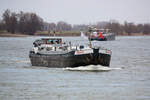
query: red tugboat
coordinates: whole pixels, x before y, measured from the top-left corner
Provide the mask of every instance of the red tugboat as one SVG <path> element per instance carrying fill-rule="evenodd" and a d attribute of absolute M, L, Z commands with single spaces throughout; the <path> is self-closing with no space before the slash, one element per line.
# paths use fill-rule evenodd
<path fill-rule="evenodd" d="M 89 37 L 88 37 L 90 41 L 96 40 L 97 41 L 108 41 L 115 40 L 115 33 L 111 33 L 110 30 L 111 29 L 101 29 L 91 28 L 89 29 L 90 35 Z"/>

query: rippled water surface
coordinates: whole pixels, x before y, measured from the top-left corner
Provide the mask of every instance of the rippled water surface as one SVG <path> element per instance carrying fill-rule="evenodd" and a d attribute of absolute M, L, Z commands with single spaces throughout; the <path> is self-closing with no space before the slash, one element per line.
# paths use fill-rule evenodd
<path fill-rule="evenodd" d="M 92 45 L 98 45 L 112 50 L 112 56 L 110 68 L 114 68 L 115 70 L 98 72 L 90 71 L 71 71 L 65 70 L 61 68 L 57 68 L 35 67 L 31 66 L 30 61 L 28 57 L 28 53 L 32 46 L 32 42 L 37 39 L 41 37 L 33 37 L 11 38 L 0 38 L 0 100 L 150 100 L 150 36 L 138 36 L 136 37 L 117 37 L 115 41 L 96 42 Z M 63 40 L 69 42 L 67 41 L 71 41 L 77 44 L 82 43 L 87 45 L 88 41 L 79 37 L 64 37 Z M 120 68 L 119 70 L 116 68 Z"/>

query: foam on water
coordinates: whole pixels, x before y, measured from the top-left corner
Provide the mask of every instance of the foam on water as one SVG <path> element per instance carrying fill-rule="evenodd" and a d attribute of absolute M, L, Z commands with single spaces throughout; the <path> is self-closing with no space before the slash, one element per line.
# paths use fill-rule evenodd
<path fill-rule="evenodd" d="M 16 63 L 30 63 L 30 61 L 28 60 L 17 60 Z"/>
<path fill-rule="evenodd" d="M 69 67 L 65 68 L 64 69 L 64 70 L 75 71 L 107 71 L 116 70 L 120 70 L 123 68 L 114 68 L 106 67 L 99 65 L 89 65 L 87 66 L 83 66 L 72 68 Z"/>

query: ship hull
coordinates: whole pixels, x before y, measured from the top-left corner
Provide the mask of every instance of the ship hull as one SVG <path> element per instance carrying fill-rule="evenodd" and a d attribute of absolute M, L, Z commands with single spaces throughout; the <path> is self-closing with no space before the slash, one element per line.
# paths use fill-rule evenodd
<path fill-rule="evenodd" d="M 32 66 L 41 66 L 55 68 L 53 67 L 60 68 L 61 68 L 69 66 L 73 66 L 73 56 L 74 52 L 70 52 L 63 54 L 43 54 L 37 53 L 37 54 L 30 52 L 29 56 Z"/>
<path fill-rule="evenodd" d="M 100 36 L 94 37 L 89 37 L 89 40 L 94 41 L 94 40 L 99 41 L 110 41 L 115 40 L 115 34 L 111 33 L 109 34 L 105 34 L 104 33 L 103 38 L 99 37 Z"/>
<path fill-rule="evenodd" d="M 111 55 L 109 54 L 99 53 L 97 49 L 93 49 L 93 53 L 84 54 L 76 55 L 75 56 L 75 51 L 68 52 L 64 54 L 51 54 L 47 55 L 43 54 L 38 54 L 40 53 L 37 54 L 30 52 L 29 56 L 32 66 L 41 66 L 53 68 L 57 68 L 74 67 L 90 65 L 101 65 L 109 67 L 111 58 Z"/>

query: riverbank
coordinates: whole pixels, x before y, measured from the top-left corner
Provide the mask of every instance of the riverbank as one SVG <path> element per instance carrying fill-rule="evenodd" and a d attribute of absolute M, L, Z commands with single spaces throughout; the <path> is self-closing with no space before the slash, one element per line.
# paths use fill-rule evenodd
<path fill-rule="evenodd" d="M 17 33 L 14 34 L 10 33 L 0 33 L 0 37 L 27 37 L 31 35 L 28 35 Z"/>
<path fill-rule="evenodd" d="M 14 33 L 14 34 L 7 32 L 0 32 L 0 37 L 22 37 L 35 36 L 80 36 L 80 32 L 73 32 L 69 31 L 65 32 L 56 32 L 55 34 L 53 33 L 48 32 L 46 31 L 47 32 L 44 31 L 42 32 L 37 32 L 33 35 L 30 35 L 18 33 Z"/>
<path fill-rule="evenodd" d="M 22 37 L 37 36 L 61 36 L 65 37 L 70 36 L 79 36 L 82 34 L 79 32 L 73 32 L 69 31 L 67 32 L 57 32 L 54 34 L 55 33 L 42 32 L 38 32 L 33 35 L 28 35 L 19 33 L 11 34 L 13 33 L 4 32 L 0 33 L 0 37 Z M 150 36 L 150 34 L 136 33 L 134 33 L 130 35 L 128 34 L 116 35 L 119 36 Z M 87 33 L 84 34 L 87 36 L 89 36 L 89 34 Z"/>
<path fill-rule="evenodd" d="M 36 32 L 35 35 L 38 36 L 80 36 L 81 32 L 80 34 L 80 31 L 64 31 L 54 32 L 56 33 L 52 32 L 44 31 L 38 31 L 40 32 Z"/>

